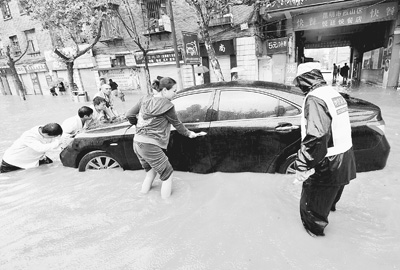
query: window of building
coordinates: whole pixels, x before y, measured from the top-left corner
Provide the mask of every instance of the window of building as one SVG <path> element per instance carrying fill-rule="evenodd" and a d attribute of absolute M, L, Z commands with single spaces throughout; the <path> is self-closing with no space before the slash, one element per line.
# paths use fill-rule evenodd
<path fill-rule="evenodd" d="M 6 54 L 3 42 L 0 38 L 0 56 L 5 56 Z"/>
<path fill-rule="evenodd" d="M 21 51 L 18 39 L 16 35 L 12 36 L 10 36 L 9 39 L 10 39 L 11 49 L 14 54 L 15 55 L 17 56 L 21 54 Z"/>
<path fill-rule="evenodd" d="M 19 11 L 21 15 L 24 14 L 26 14 L 27 13 L 26 9 L 26 5 L 25 1 L 19 0 L 17 1 L 18 5 Z"/>
<path fill-rule="evenodd" d="M 40 52 L 36 36 L 35 31 L 36 30 L 32 29 L 30 30 L 25 31 L 26 39 L 28 46 L 28 50 L 27 52 L 31 54 Z"/>
<path fill-rule="evenodd" d="M 161 18 L 163 14 L 167 14 L 166 5 L 166 0 L 148 0 L 146 1 L 145 2 L 145 8 L 147 12 L 147 17 L 149 20 L 154 19 L 159 19 Z"/>
<path fill-rule="evenodd" d="M 3 13 L 3 18 L 4 20 L 12 18 L 11 17 L 11 12 L 7 1 L 2 1 L 1 5 L 2 15 Z"/>
<path fill-rule="evenodd" d="M 143 1 L 141 7 L 144 14 L 144 25 L 146 29 L 151 29 L 155 31 L 166 31 L 171 32 L 170 20 L 167 9 L 166 0 L 146 0 L 148 1 Z"/>
<path fill-rule="evenodd" d="M 111 67 L 117 67 L 126 66 L 125 57 L 126 56 L 115 56 L 115 58 L 111 58 Z"/>

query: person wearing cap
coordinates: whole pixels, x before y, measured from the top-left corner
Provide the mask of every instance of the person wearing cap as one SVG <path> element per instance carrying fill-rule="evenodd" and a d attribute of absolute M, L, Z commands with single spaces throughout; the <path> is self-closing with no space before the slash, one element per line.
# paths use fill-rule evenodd
<path fill-rule="evenodd" d="M 313 236 L 323 236 L 325 228 L 328 224 L 329 213 L 336 210 L 336 204 L 339 200 L 345 186 L 356 177 L 356 167 L 352 145 L 351 129 L 346 99 L 332 87 L 327 85 L 320 70 L 319 63 L 310 62 L 299 65 L 297 75 L 293 82 L 306 96 L 304 100 L 301 121 L 301 146 L 295 162 L 296 174 L 296 182 L 302 182 L 302 190 L 300 202 L 300 214 L 303 225 L 307 232 Z"/>
<path fill-rule="evenodd" d="M 172 185 L 172 177 L 173 169 L 164 151 L 166 150 L 169 142 L 171 123 L 179 133 L 190 138 L 205 135 L 205 133 L 196 133 L 187 129 L 178 118 L 175 110 L 174 105 L 171 101 L 175 95 L 177 90 L 177 86 L 176 81 L 168 77 L 164 77 L 160 79 L 159 88 L 154 90 L 154 93 L 140 99 L 136 105 L 125 114 L 130 123 L 136 125 L 133 148 L 142 166 L 146 170 L 146 175 L 142 185 L 141 193 L 148 193 L 157 174 L 159 174 L 162 182 L 161 193 L 162 198 L 167 198 L 171 195 Z"/>

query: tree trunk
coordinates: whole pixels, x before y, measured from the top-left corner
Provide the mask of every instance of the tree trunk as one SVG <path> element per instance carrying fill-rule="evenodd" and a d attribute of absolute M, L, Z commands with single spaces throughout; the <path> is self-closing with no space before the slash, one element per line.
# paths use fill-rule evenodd
<path fill-rule="evenodd" d="M 13 61 L 10 59 L 8 59 L 7 63 L 9 66 L 11 70 L 12 75 L 14 78 L 17 85 L 17 92 L 18 92 L 21 99 L 22 100 L 26 100 L 25 94 L 25 90 L 19 76 L 18 75 L 15 65 L 14 61 Z"/>
<path fill-rule="evenodd" d="M 224 79 L 220 66 L 218 59 L 216 57 L 214 47 L 212 46 L 212 42 L 209 35 L 208 29 L 203 25 L 200 26 L 200 27 L 203 37 L 205 44 L 206 49 L 208 54 L 211 65 L 218 81 L 224 81 Z"/>
<path fill-rule="evenodd" d="M 145 51 L 143 51 L 143 57 L 145 64 L 144 68 L 146 80 L 146 86 L 147 92 L 148 94 L 152 94 L 153 91 L 152 91 L 150 75 L 148 63 L 147 52 Z"/>
<path fill-rule="evenodd" d="M 68 78 L 69 86 L 69 88 L 71 92 L 72 95 L 73 93 L 73 91 L 78 91 L 78 89 L 75 89 L 74 76 L 73 78 L 74 66 L 74 62 L 72 61 L 70 62 L 66 62 Z"/>

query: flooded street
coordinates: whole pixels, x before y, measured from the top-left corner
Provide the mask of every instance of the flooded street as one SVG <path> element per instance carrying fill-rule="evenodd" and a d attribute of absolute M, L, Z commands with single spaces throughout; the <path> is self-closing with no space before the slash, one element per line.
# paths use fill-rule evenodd
<path fill-rule="evenodd" d="M 329 216 L 330 225 L 325 229 L 326 237 L 312 238 L 303 229 L 299 214 L 300 185 L 293 185 L 293 176 L 251 173 L 227 173 L 199 174 L 180 172 L 174 174 L 173 194 L 169 200 L 162 200 L 160 196 L 161 182 L 156 180 L 155 185 L 148 195 L 140 195 L 139 191 L 144 175 L 144 171 L 126 171 L 116 170 L 83 172 L 62 166 L 56 152 L 49 156 L 56 162 L 33 169 L 14 172 L 0 175 L 0 269 L 124 269 L 147 270 L 154 269 L 171 270 L 300 269 L 400 269 L 400 183 L 398 174 L 400 155 L 400 121 L 398 115 L 400 104 L 400 91 L 367 87 L 348 92 L 353 96 L 370 101 L 381 107 L 386 126 L 386 135 L 392 149 L 385 170 L 359 174 L 345 189 L 336 211 Z M 76 114 L 79 107 L 87 103 L 74 103 L 69 96 L 27 96 L 27 101 L 22 101 L 16 96 L 0 96 L 0 114 L 3 122 L 0 131 L 0 156 L 25 131 L 36 125 L 62 121 Z M 126 95 L 126 102 L 116 101 L 116 107 L 120 113 L 129 109 L 138 100 L 138 95 Z"/>

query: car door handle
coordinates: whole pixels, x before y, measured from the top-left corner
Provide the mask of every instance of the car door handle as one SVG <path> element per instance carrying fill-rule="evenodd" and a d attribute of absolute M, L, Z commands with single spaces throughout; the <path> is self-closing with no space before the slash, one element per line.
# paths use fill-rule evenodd
<path fill-rule="evenodd" d="M 299 129 L 299 126 L 293 125 L 280 125 L 276 127 L 275 130 L 279 132 L 290 132 L 288 131 Z"/>

